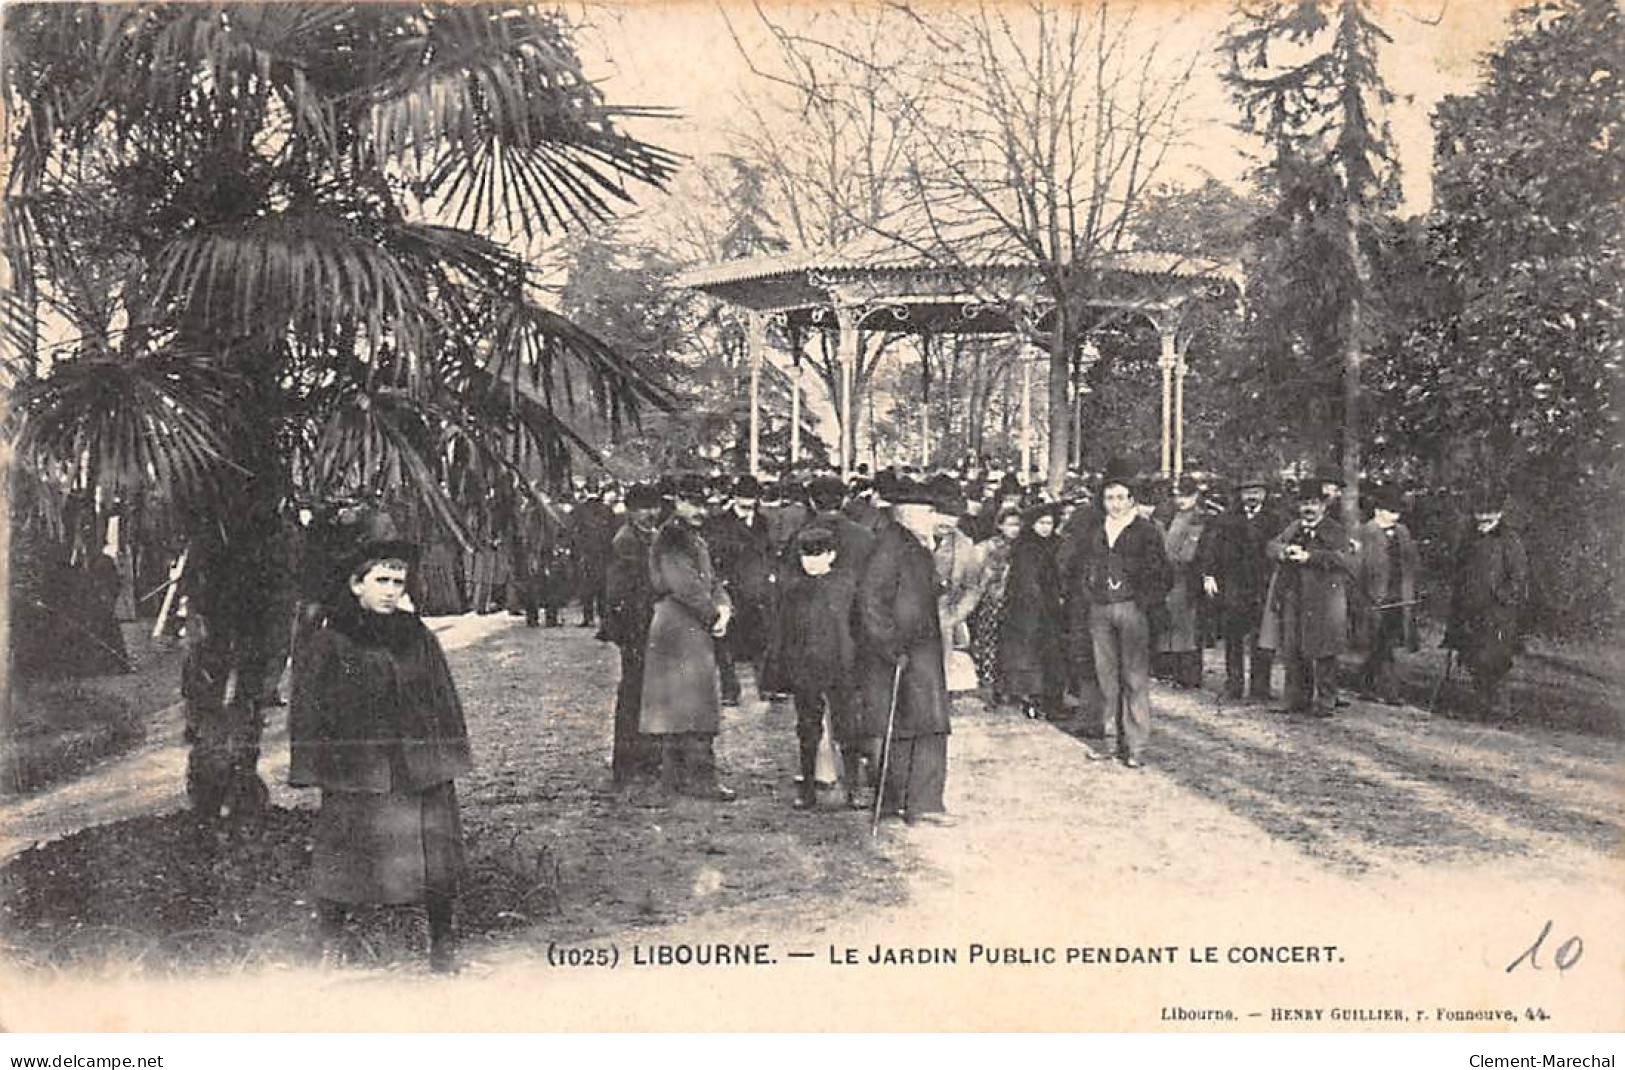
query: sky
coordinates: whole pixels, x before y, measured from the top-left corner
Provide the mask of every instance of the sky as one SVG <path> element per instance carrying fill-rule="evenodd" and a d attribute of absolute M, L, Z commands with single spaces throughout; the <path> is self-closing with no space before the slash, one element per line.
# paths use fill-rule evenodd
<path fill-rule="evenodd" d="M 762 22 L 751 5 L 734 1 L 726 5 L 700 2 L 609 4 L 593 3 L 575 12 L 589 23 L 581 38 L 584 63 L 613 102 L 666 105 L 683 117 L 634 128 L 637 134 L 697 157 L 727 149 L 727 128 L 743 95 L 764 91 L 729 30 L 739 34 L 743 45 L 763 56 L 772 54 Z M 1423 211 L 1429 204 L 1432 140 L 1429 115 L 1441 96 L 1470 90 L 1478 79 L 1480 58 L 1505 37 L 1507 16 L 1516 4 L 1505 0 L 1389 0 L 1378 9 L 1381 23 L 1394 39 L 1381 58 L 1383 76 L 1399 98 L 1388 115 L 1398 150 L 1407 214 Z M 1135 0 L 1136 14 L 1173 52 L 1200 52 L 1203 58 L 1190 117 L 1198 123 L 1198 137 L 1173 161 L 1167 177 L 1176 183 L 1195 185 L 1208 175 L 1233 185 L 1245 180 L 1255 142 L 1232 128 L 1238 116 L 1219 80 L 1220 61 L 1213 49 L 1229 18 L 1229 4 L 1207 0 Z M 659 195 L 639 194 L 640 204 L 658 211 Z M 776 18 L 792 10 L 787 4 L 763 5 Z"/>

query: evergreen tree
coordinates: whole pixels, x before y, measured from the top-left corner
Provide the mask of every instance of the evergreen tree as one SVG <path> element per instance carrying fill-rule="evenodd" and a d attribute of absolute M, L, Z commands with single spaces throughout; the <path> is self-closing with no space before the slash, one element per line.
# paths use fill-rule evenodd
<path fill-rule="evenodd" d="M 1225 76 L 1243 116 L 1242 127 L 1266 141 L 1270 155 L 1258 176 L 1275 203 L 1256 229 L 1257 253 L 1250 292 L 1253 344 L 1280 411 L 1298 414 L 1296 426 L 1311 437 L 1336 435 L 1313 444 L 1323 456 L 1339 453 L 1345 477 L 1346 515 L 1357 515 L 1364 428 L 1361 415 L 1363 364 L 1377 300 L 1367 264 L 1377 229 L 1398 201 L 1398 171 L 1382 110 L 1393 100 L 1378 71 L 1377 51 L 1391 40 L 1374 19 L 1370 0 L 1243 0 L 1222 46 L 1230 64 Z"/>

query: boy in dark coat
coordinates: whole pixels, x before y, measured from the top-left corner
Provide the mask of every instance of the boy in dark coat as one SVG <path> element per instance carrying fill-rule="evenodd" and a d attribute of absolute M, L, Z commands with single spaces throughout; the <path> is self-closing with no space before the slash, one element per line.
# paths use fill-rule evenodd
<path fill-rule="evenodd" d="M 781 604 L 783 638 L 786 650 L 793 652 L 786 669 L 795 704 L 800 778 L 795 806 L 799 809 L 812 808 L 816 802 L 816 765 L 827 705 L 835 743 L 840 749 L 846 774 L 846 795 L 849 806 L 861 806 L 856 797 L 858 758 L 857 704 L 853 684 L 856 655 L 851 625 L 857 582 L 855 571 L 841 564 L 834 533 L 815 523 L 798 532 L 793 545 L 795 563 L 786 568 Z"/>

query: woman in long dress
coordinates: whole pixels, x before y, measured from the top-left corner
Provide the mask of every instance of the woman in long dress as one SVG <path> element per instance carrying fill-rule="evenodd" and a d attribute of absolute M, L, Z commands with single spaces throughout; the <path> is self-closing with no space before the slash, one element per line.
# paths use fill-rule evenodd
<path fill-rule="evenodd" d="M 298 649 L 290 714 L 290 785 L 320 787 L 322 794 L 313 855 L 313 887 L 326 958 L 339 956 L 343 929 L 354 905 L 425 903 L 428 922 L 430 966 L 439 973 L 454 969 L 453 915 L 464 851 L 453 778 L 471 770 L 472 763 L 462 708 L 440 644 L 416 614 L 398 608 L 416 548 L 403 541 L 365 543 L 349 567 L 348 590 Z"/>
<path fill-rule="evenodd" d="M 1023 527 L 1020 511 L 1011 509 L 1004 512 L 998 517 L 996 533 L 982 545 L 981 594 L 969 622 L 972 654 L 989 703 L 996 706 L 1006 700 L 1006 690 L 998 669 L 998 649 L 1007 603 L 1006 589 L 1011 550 Z"/>

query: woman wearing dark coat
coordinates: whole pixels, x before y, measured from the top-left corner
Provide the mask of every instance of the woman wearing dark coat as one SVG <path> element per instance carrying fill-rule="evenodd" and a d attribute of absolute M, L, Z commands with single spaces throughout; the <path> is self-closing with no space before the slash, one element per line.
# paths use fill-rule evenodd
<path fill-rule="evenodd" d="M 1061 715 L 1064 684 L 1061 638 L 1062 632 L 1061 589 L 1056 557 L 1057 544 L 1054 534 L 1059 505 L 1046 505 L 1028 513 L 1024 518 L 1025 530 L 1012 545 L 1005 597 L 1006 605 L 999 646 L 999 673 L 1007 691 L 1018 699 L 1028 719 Z"/>
<path fill-rule="evenodd" d="M 897 697 L 882 792 L 882 812 L 902 815 L 909 823 L 943 813 L 950 711 L 937 602 L 935 561 L 926 544 L 936 523 L 930 495 L 924 488 L 904 486 L 894 491 L 893 520 L 881 524 L 858 590 L 861 631 L 858 672 L 863 693 L 864 731 L 877 758 L 884 750 L 895 681 Z"/>
<path fill-rule="evenodd" d="M 713 743 L 720 724 L 720 692 L 714 640 L 726 632 L 732 617 L 732 603 L 713 567 L 709 550 L 699 530 L 706 490 L 703 481 L 689 481 L 679 492 L 674 515 L 657 533 L 650 552 L 651 592 L 656 602 L 645 657 L 639 729 L 660 739 L 662 787 L 720 801 L 731 801 L 736 793 L 718 783 Z"/>
<path fill-rule="evenodd" d="M 290 712 L 290 785 L 323 790 L 313 855 L 313 889 L 324 939 L 324 955 L 338 955 L 337 943 L 351 906 L 425 902 L 429 922 L 431 967 L 439 972 L 454 968 L 453 911 L 464 851 L 453 779 L 473 768 L 465 724 L 457 692 L 438 641 L 415 614 L 397 608 L 415 548 L 394 540 L 365 544 L 351 563 L 348 590 L 327 613 L 324 624 L 299 643 Z"/>

